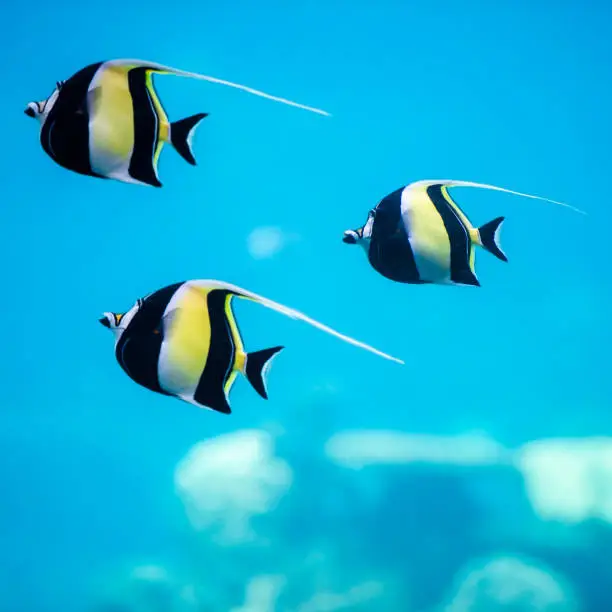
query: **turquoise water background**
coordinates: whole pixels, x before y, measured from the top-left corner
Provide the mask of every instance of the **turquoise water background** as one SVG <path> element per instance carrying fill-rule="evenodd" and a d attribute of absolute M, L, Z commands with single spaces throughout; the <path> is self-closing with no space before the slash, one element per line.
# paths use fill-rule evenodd
<path fill-rule="evenodd" d="M 602 612 L 611 607 L 609 554 L 612 543 L 612 384 L 609 372 L 611 274 L 609 229 L 612 219 L 606 188 L 611 166 L 610 7 L 598 2 L 337 2 L 127 3 L 82 4 L 70 0 L 60 5 L 21 3 L 2 8 L 4 57 L 2 179 L 3 342 L 0 429 L 0 610 L 8 612 L 324 612 L 337 609 L 379 612 L 496 612 L 509 597 L 521 612 L 571 610 Z M 195 278 L 222 279 L 275 299 L 407 362 L 401 367 L 251 303 L 235 307 L 248 350 L 286 345 L 273 366 L 266 403 L 241 378 L 233 391 L 231 417 L 201 410 L 140 388 L 126 377 L 114 359 L 112 336 L 96 321 L 104 310 L 127 310 L 137 298 L 173 282 Z M 22 114 L 28 101 L 47 98 L 56 83 L 93 61 L 136 57 L 232 80 L 329 111 L 333 117 L 323 117 L 219 86 L 171 76 L 156 76 L 155 84 L 171 120 L 208 111 L 194 139 L 195 169 L 166 146 L 160 160 L 161 190 L 78 176 L 57 166 L 41 150 L 36 122 Z M 476 265 L 482 288 L 406 286 L 376 276 L 359 249 L 342 244 L 343 230 L 359 226 L 380 198 L 404 184 L 429 177 L 485 182 L 561 200 L 588 211 L 587 217 L 550 204 L 474 189 L 454 189 L 453 195 L 476 226 L 504 214 L 502 241 L 508 265 L 479 250 Z M 264 256 L 250 248 L 262 227 L 279 243 Z M 247 585 L 277 585 L 278 597 L 252 594 Z M 455 597 L 467 573 L 480 564 L 486 568 Z"/>

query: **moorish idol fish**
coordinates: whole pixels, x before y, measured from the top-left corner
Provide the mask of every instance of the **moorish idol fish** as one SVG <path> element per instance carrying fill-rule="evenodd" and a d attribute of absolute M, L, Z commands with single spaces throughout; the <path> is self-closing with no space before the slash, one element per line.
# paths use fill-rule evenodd
<path fill-rule="evenodd" d="M 247 353 L 232 308 L 232 299 L 236 297 L 251 300 L 293 318 L 302 320 L 347 342 L 399 363 L 404 362 L 363 343 L 341 334 L 299 312 L 233 285 L 215 280 L 190 280 L 169 285 L 137 301 L 128 312 L 121 314 L 105 312 L 99 323 L 115 332 L 115 355 L 121 367 L 132 380 L 150 390 L 178 398 L 195 405 L 230 415 L 229 394 L 238 372 L 243 374 L 262 398 L 267 399 L 266 374 L 273 357 L 284 348 L 280 346 Z"/>
<path fill-rule="evenodd" d="M 153 73 L 170 74 L 204 80 L 244 90 L 250 93 L 324 115 L 328 113 L 281 98 L 238 84 L 145 61 L 128 59 L 99 62 L 87 66 L 66 80 L 57 82 L 55 90 L 46 100 L 29 103 L 24 112 L 30 117 L 39 119 L 41 125 L 40 140 L 44 151 L 59 165 L 80 174 L 130 183 L 162 187 L 157 170 L 159 156 L 164 143 L 170 143 L 189 164 L 196 165 L 191 146 L 194 129 L 208 113 L 201 113 L 170 123 L 153 85 Z"/>
<path fill-rule="evenodd" d="M 507 262 L 507 258 L 500 245 L 500 229 L 505 217 L 498 217 L 478 228 L 474 227 L 466 215 L 448 193 L 448 187 L 463 186 L 495 190 L 530 198 L 551 202 L 585 214 L 580 210 L 566 204 L 545 198 L 484 184 L 451 180 L 423 180 L 407 185 L 386 196 L 369 212 L 367 222 L 361 228 L 344 231 L 343 241 L 348 244 L 360 244 L 364 249 L 373 268 L 383 276 L 397 282 L 415 284 L 434 284 L 480 286 L 475 270 L 475 245 L 482 247 L 500 260 Z"/>

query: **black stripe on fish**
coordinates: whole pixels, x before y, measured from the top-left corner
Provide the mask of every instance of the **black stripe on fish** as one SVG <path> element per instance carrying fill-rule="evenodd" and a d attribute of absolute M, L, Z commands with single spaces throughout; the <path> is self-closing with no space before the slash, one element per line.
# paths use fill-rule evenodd
<path fill-rule="evenodd" d="M 427 188 L 427 194 L 441 217 L 445 227 L 450 246 L 450 278 L 452 282 L 468 285 L 480 285 L 470 268 L 470 260 L 472 245 L 468 230 L 444 196 L 441 185 L 432 185 Z"/>
<path fill-rule="evenodd" d="M 174 294 L 186 281 L 175 283 L 156 291 L 143 299 L 138 310 L 128 325 L 126 332 L 137 333 L 148 333 L 158 328 L 161 322 L 167 307 Z"/>
<path fill-rule="evenodd" d="M 235 361 L 235 347 L 231 333 L 231 329 L 225 311 L 225 301 L 230 292 L 223 290 L 212 290 L 208 295 L 207 300 L 209 315 L 209 321 L 211 334 L 209 351 L 205 367 L 197 386 L 194 396 L 196 402 L 217 411 L 227 414 L 231 414 L 231 409 L 224 391 L 225 384 L 232 371 Z"/>
<path fill-rule="evenodd" d="M 371 264 L 380 274 L 393 281 L 414 284 L 422 284 L 412 248 L 402 221 L 401 210 L 401 199 L 404 186 L 382 199 L 375 209 L 376 213 L 373 225 L 368 254 L 368 258 Z"/>
<path fill-rule="evenodd" d="M 405 187 L 401 187 L 383 198 L 377 205 L 374 210 L 376 215 L 377 224 L 381 229 L 385 229 L 388 231 L 392 231 L 399 223 L 401 219 L 401 198 Z"/>
<path fill-rule="evenodd" d="M 137 383 L 153 391 L 166 395 L 171 395 L 163 390 L 159 384 L 158 369 L 159 356 L 163 337 L 163 330 L 160 330 L 160 325 L 168 304 L 178 288 L 185 283 L 181 282 L 166 287 L 152 294 L 144 300 L 125 330 L 116 346 L 116 357 L 123 370 Z"/>
<path fill-rule="evenodd" d="M 103 62 L 99 62 L 87 66 L 65 81 L 59 91 L 57 99 L 42 126 L 40 136 L 41 144 L 46 153 L 61 166 L 77 173 L 102 178 L 106 178 L 92 171 L 90 160 L 89 145 L 89 115 L 87 103 L 88 88 L 96 72 Z"/>
<path fill-rule="evenodd" d="M 147 334 L 121 336 L 121 346 L 117 348 L 116 356 L 122 368 L 131 379 L 140 385 L 150 390 L 166 395 L 171 395 L 163 390 L 159 384 L 158 369 L 159 356 L 163 339 L 162 335 L 151 332 Z"/>
<path fill-rule="evenodd" d="M 134 138 L 133 149 L 128 171 L 130 176 L 135 179 L 155 187 L 162 187 L 161 183 L 156 176 L 153 161 L 159 133 L 159 120 L 146 84 L 147 68 L 134 68 L 128 72 L 128 85 L 132 100 L 134 121 Z"/>

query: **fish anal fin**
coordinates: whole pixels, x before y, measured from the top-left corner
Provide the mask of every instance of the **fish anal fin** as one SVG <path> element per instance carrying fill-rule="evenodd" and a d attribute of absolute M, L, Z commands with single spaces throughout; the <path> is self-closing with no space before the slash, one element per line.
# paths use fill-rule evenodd
<path fill-rule="evenodd" d="M 228 415 L 232 413 L 232 411 L 228 401 L 227 402 L 227 398 L 225 402 L 220 401 L 214 403 L 216 404 L 208 407 L 217 412 Z"/>
<path fill-rule="evenodd" d="M 451 281 L 454 285 L 455 284 L 470 286 L 480 287 L 481 285 L 478 279 L 472 271 L 468 267 L 464 270 L 454 272 Z"/>
<path fill-rule="evenodd" d="M 214 399 L 210 398 L 206 398 L 206 403 L 199 401 L 193 397 L 185 395 L 177 395 L 180 399 L 201 409 L 207 409 L 224 414 L 231 414 L 232 411 L 226 396 L 223 393 L 216 396 Z"/>

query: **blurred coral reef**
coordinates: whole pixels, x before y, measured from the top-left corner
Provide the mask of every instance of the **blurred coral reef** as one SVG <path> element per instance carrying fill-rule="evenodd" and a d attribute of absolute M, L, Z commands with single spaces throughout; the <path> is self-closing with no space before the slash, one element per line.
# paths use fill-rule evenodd
<path fill-rule="evenodd" d="M 361 430 L 339 432 L 321 439 L 320 448 L 300 442 L 304 431 L 289 434 L 276 427 L 231 432 L 196 444 L 175 468 L 175 487 L 189 525 L 189 551 L 179 569 L 165 564 L 136 566 L 108 579 L 92 612 L 605 612 L 612 575 L 609 553 L 612 548 L 612 438 L 540 439 L 512 449 L 480 432 L 451 437 Z"/>

